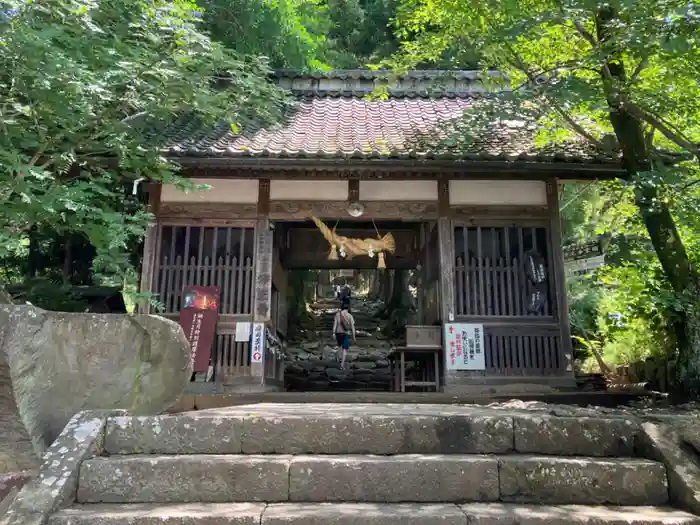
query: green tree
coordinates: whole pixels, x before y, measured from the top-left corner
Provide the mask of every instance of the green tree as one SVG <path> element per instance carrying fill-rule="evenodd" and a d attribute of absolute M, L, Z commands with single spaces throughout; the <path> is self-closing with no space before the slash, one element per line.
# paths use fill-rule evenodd
<path fill-rule="evenodd" d="M 120 276 L 130 267 L 129 244 L 143 234 L 151 215 L 142 207 L 124 210 L 124 198 L 138 182 L 154 181 L 193 186 L 177 174 L 177 166 L 162 156 L 169 126 L 182 118 L 205 124 L 225 119 L 235 128 L 249 118 L 276 119 L 283 99 L 278 89 L 268 82 L 266 61 L 227 50 L 200 31 L 201 11 L 192 1 L 100 0 L 68 0 L 37 2 L 0 0 L 0 200 L 0 259 L 21 252 L 30 237 L 30 232 L 47 228 L 61 236 L 80 235 L 96 249 L 95 269 Z"/>
<path fill-rule="evenodd" d="M 364 67 L 370 62 L 386 58 L 397 49 L 398 42 L 394 37 L 390 23 L 400 0 L 202 0 L 205 23 L 213 38 L 226 46 L 239 52 L 269 56 L 272 67 L 280 68 L 292 68 L 303 71 L 325 71 L 331 69 Z"/>
<path fill-rule="evenodd" d="M 613 0 L 607 3 L 593 0 L 488 0 L 484 2 L 454 2 L 450 0 L 404 0 L 397 21 L 402 39 L 402 51 L 392 63 L 399 70 L 424 61 L 438 62 L 447 54 L 470 48 L 477 53 L 484 68 L 499 68 L 511 86 L 482 106 L 481 116 L 490 118 L 513 111 L 520 118 L 529 118 L 542 125 L 541 140 L 550 142 L 566 138 L 567 131 L 612 154 L 620 152 L 634 198 L 667 282 L 684 305 L 678 320 L 679 380 L 686 394 L 700 394 L 700 299 L 697 274 L 673 214 L 675 191 L 689 183 L 697 164 L 690 165 L 681 178 L 676 171 L 667 170 L 660 149 L 673 149 L 699 160 L 700 89 L 697 80 L 700 69 L 700 49 L 697 38 L 700 27 L 700 13 L 692 3 L 676 0 Z"/>
<path fill-rule="evenodd" d="M 327 7 L 322 0 L 201 0 L 205 24 L 213 39 L 240 53 L 268 56 L 272 67 L 305 70 L 322 70 L 330 68 L 326 64 L 327 43 L 326 34 L 328 27 Z"/>

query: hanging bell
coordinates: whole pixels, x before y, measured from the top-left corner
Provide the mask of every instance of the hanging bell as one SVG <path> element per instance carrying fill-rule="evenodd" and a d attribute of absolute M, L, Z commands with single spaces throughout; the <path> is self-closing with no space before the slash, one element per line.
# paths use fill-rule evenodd
<path fill-rule="evenodd" d="M 346 252 L 344 246 L 341 245 L 340 250 L 339 252 L 341 257 L 344 258 L 346 257 Z"/>
<path fill-rule="evenodd" d="M 368 256 L 371 258 L 373 258 L 375 254 L 374 250 L 371 247 L 368 251 Z"/>

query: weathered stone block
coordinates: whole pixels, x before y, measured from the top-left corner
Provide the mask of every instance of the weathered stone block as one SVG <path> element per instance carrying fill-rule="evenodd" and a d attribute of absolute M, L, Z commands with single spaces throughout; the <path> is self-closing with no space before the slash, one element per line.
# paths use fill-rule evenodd
<path fill-rule="evenodd" d="M 198 504 L 171 504 L 165 505 L 143 504 L 134 504 L 122 505 L 114 504 L 79 506 L 61 511 L 50 518 L 48 525 L 172 525 L 259 525 L 261 516 L 265 508 L 265 504 L 257 503 L 211 503 L 206 505 Z"/>
<path fill-rule="evenodd" d="M 628 459 L 575 458 L 532 456 L 504 456 L 499 459 L 500 487 L 501 501 L 561 504 L 573 503 L 590 504 L 645 505 L 659 505 L 668 502 L 666 470 L 662 464 L 646 460 Z"/>
<path fill-rule="evenodd" d="M 160 317 L 146 315 L 88 314 L 49 312 L 30 306 L 0 305 L 0 354 L 6 353 L 15 397 L 22 420 L 31 438 L 35 450 L 40 456 L 61 431 L 73 415 L 82 410 L 128 409 L 135 414 L 158 414 L 174 404 L 182 394 L 191 374 L 191 352 L 182 328 L 176 323 Z"/>
<path fill-rule="evenodd" d="M 443 502 L 466 501 L 493 501 L 498 499 L 498 467 L 496 459 L 485 456 L 448 455 L 442 456 L 418 455 L 386 456 L 301 456 L 293 459 L 290 470 L 290 500 L 301 502 Z"/>
<path fill-rule="evenodd" d="M 7 509 L 2 525 L 44 525 L 48 516 L 56 510 L 73 503 L 75 499 L 80 464 L 83 460 L 100 452 L 106 415 L 95 412 L 86 411 L 75 415 L 66 426 L 44 455 L 42 465 L 37 476 L 22 488 Z"/>
<path fill-rule="evenodd" d="M 290 458 L 286 456 L 265 457 L 257 456 L 192 455 L 188 456 L 128 456 L 95 458 L 84 462 L 81 467 L 77 500 L 82 503 L 148 503 L 233 502 L 273 502 L 286 501 L 288 497 L 289 478 L 288 474 Z"/>
<path fill-rule="evenodd" d="M 387 504 L 383 505 L 342 503 L 328 504 L 291 503 L 289 504 L 277 504 L 268 506 L 262 516 L 261 525 L 466 525 L 465 516 L 456 505 L 432 504 Z"/>
<path fill-rule="evenodd" d="M 560 417 L 544 415 L 524 415 L 514 417 L 515 450 L 520 453 L 587 456 L 619 456 L 628 457 L 633 455 L 635 435 L 640 431 L 638 425 L 627 419 L 576 417 Z"/>
<path fill-rule="evenodd" d="M 512 450 L 513 436 L 512 418 L 503 416 L 469 415 L 422 416 L 399 415 L 395 416 L 384 415 L 264 416 L 248 417 L 243 421 L 242 449 L 243 453 L 326 454 L 396 454 L 431 453 L 454 454 L 487 453 L 506 453 Z"/>
<path fill-rule="evenodd" d="M 105 451 L 111 455 L 126 454 L 163 454 L 167 455 L 184 454 L 237 454 L 241 452 L 241 438 L 242 418 L 205 415 L 191 413 L 176 415 L 133 417 L 120 417 L 110 418 L 107 422 L 105 433 Z"/>
<path fill-rule="evenodd" d="M 4 352 L 0 346 L 0 474 L 14 472 L 37 472 L 40 463 L 39 458 L 34 450 L 31 439 L 22 421 L 14 396 L 9 366 Z M 0 502 L 3 498 L 3 491 L 0 487 Z"/>
<path fill-rule="evenodd" d="M 638 442 L 640 452 L 646 457 L 663 463 L 666 467 L 668 474 L 669 494 L 671 502 L 680 507 L 700 515 L 700 467 L 694 454 L 690 453 L 683 445 L 683 433 L 687 433 L 695 439 L 700 431 L 700 421 L 669 421 L 665 423 L 659 423 L 647 422 L 642 425 L 642 431 L 639 435 Z"/>
<path fill-rule="evenodd" d="M 637 507 L 621 507 L 578 505 L 549 506 L 543 505 L 523 505 L 496 503 L 481 504 L 477 503 L 460 506 L 470 525 L 561 525 L 565 523 L 576 525 L 694 525 L 700 524 L 700 518 L 684 512 L 673 509 L 643 506 Z"/>

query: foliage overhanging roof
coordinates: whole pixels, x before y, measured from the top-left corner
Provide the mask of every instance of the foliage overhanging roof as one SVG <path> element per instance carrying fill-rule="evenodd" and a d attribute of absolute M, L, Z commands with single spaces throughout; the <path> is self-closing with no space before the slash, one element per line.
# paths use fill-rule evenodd
<path fill-rule="evenodd" d="M 488 95 L 492 82 L 500 75 L 496 72 L 452 71 L 422 70 L 397 76 L 387 71 L 351 70 L 304 74 L 289 70 L 277 70 L 274 75 L 280 87 L 291 92 L 296 100 L 280 123 L 273 126 L 250 124 L 236 134 L 227 123 L 206 130 L 194 121 L 186 121 L 168 130 L 166 150 L 171 157 L 198 159 L 244 159 L 274 159 L 323 160 L 398 160 L 463 162 L 468 161 L 498 161 L 510 163 L 553 163 L 598 165 L 619 168 L 620 158 L 614 153 L 598 151 L 592 145 L 579 141 L 543 147 L 535 143 L 535 128 L 516 121 L 495 121 L 469 138 L 468 145 L 451 146 L 444 139 L 455 129 L 465 112 L 470 110 L 478 99 Z M 367 98 L 379 88 L 384 88 L 384 99 Z"/>

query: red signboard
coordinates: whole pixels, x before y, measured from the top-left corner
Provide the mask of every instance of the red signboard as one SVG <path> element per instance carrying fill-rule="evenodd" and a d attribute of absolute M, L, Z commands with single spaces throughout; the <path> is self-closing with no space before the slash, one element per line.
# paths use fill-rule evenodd
<path fill-rule="evenodd" d="M 193 372 L 207 372 L 209 365 L 216 328 L 220 291 L 218 287 L 210 286 L 186 286 L 183 290 L 183 306 L 180 313 L 180 323 L 186 335 L 191 347 L 193 367 Z"/>

